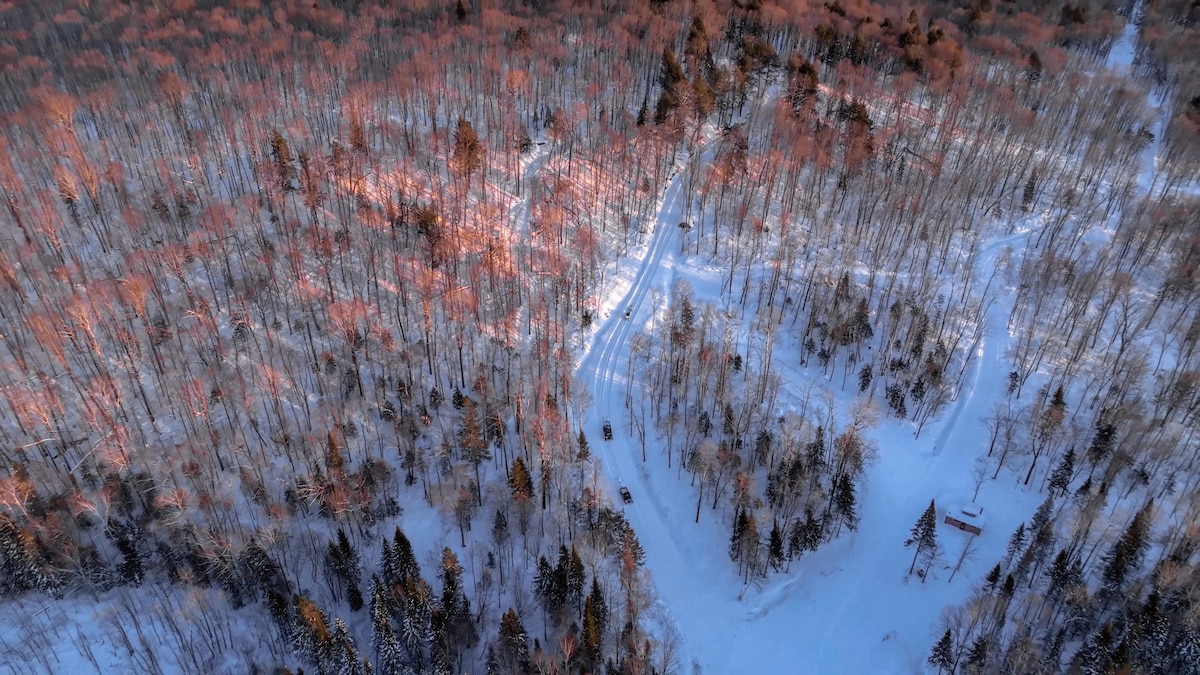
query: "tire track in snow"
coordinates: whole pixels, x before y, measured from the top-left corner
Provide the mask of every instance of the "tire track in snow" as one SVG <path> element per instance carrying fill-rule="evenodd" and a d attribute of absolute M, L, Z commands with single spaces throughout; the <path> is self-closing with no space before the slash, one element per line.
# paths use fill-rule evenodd
<path fill-rule="evenodd" d="M 990 358 L 994 365 L 999 365 L 1003 355 L 996 355 L 993 349 L 990 355 L 987 350 L 989 324 L 992 318 L 991 313 L 992 304 L 984 297 L 985 305 L 981 319 L 984 323 L 983 329 L 968 350 L 968 354 L 975 354 L 971 367 L 970 385 L 960 388 L 953 402 L 954 408 L 936 437 L 932 454 L 936 456 L 941 455 L 957 427 L 962 413 L 974 398 L 984 369 L 982 363 Z M 1030 235 L 1030 230 L 997 238 L 980 249 L 975 264 L 979 269 L 993 269 L 999 251 L 1004 247 L 1026 238 Z M 921 486 L 928 484 L 928 478 Z"/>
<path fill-rule="evenodd" d="M 691 657 L 694 653 L 678 620 L 681 613 L 705 596 L 703 585 L 686 573 L 690 568 L 674 537 L 662 504 L 655 498 L 646 469 L 642 467 L 629 438 L 615 432 L 613 441 L 601 441 L 599 453 L 603 458 L 605 471 L 616 485 L 630 487 L 634 495 L 633 503 L 624 507 L 626 516 L 637 532 L 646 554 L 646 567 L 651 572 L 660 607 L 679 632 L 678 652 Z M 680 214 L 685 210 L 683 187 L 688 171 L 685 167 L 676 171 L 670 178 L 656 210 L 654 229 L 629 289 L 594 338 L 593 347 L 578 368 L 580 373 L 593 375 L 593 407 L 600 420 L 613 421 L 616 428 L 622 425 L 624 408 L 624 392 L 614 393 L 613 385 L 621 368 L 620 357 L 627 352 L 629 338 L 643 313 L 642 307 L 674 238 L 676 223 L 670 221 L 671 214 Z M 602 345 L 600 351 L 594 348 L 598 342 Z"/>

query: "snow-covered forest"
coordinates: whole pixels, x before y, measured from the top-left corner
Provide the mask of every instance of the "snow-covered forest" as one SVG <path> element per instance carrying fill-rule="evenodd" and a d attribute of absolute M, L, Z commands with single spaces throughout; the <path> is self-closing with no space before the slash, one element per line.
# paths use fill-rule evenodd
<path fill-rule="evenodd" d="M 863 0 L 376 0 L 0 2 L 0 672 L 576 674 L 1200 672 L 1200 56 L 1196 4 L 1181 0 L 874 2 Z"/>

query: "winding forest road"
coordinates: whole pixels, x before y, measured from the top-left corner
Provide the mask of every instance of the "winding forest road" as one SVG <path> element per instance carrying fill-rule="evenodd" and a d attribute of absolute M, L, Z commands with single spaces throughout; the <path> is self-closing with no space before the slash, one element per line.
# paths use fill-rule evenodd
<path fill-rule="evenodd" d="M 651 571 L 662 605 L 681 632 L 676 648 L 681 655 L 695 656 L 697 646 L 688 642 L 687 633 L 679 623 L 680 616 L 706 596 L 706 580 L 690 573 L 693 569 L 675 537 L 664 507 L 650 484 L 637 439 L 629 431 L 630 423 L 627 415 L 624 386 L 628 376 L 624 374 L 630 349 L 630 337 L 649 321 L 653 308 L 646 306 L 646 298 L 664 270 L 663 262 L 677 236 L 679 215 L 686 211 L 685 183 L 688 171 L 684 168 L 675 173 L 662 193 L 651 236 L 629 287 L 606 320 L 594 334 L 592 344 L 578 369 L 581 379 L 591 379 L 594 418 L 585 421 L 589 437 L 602 439 L 601 428 L 604 421 L 612 421 L 614 440 L 592 444 L 612 484 L 614 501 L 621 503 L 614 490 L 627 486 L 633 497 L 632 503 L 624 506 L 625 515 L 637 533 L 646 555 L 646 567 Z"/>

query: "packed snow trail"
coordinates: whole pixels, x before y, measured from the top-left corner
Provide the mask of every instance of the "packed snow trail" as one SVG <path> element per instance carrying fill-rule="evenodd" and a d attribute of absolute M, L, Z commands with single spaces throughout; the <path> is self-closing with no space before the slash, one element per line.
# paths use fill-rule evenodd
<path fill-rule="evenodd" d="M 653 232 L 629 289 L 594 336 L 593 345 L 580 365 L 579 372 L 592 380 L 596 418 L 588 421 L 597 430 L 604 421 L 612 421 L 614 440 L 600 442 L 598 453 L 616 488 L 624 486 L 631 490 L 633 502 L 625 507 L 625 515 L 637 532 L 646 554 L 646 564 L 654 579 L 655 585 L 671 616 L 675 617 L 703 594 L 702 580 L 677 572 L 687 570 L 687 561 L 676 545 L 640 464 L 640 453 L 627 430 L 623 390 L 612 387 L 628 354 L 628 340 L 635 327 L 646 322 L 642 304 L 659 271 L 665 254 L 670 249 L 677 227 L 669 221 L 672 214 L 681 213 L 686 205 L 683 187 L 687 171 L 680 171 L 673 176 L 665 190 L 657 212 Z M 694 653 L 684 634 L 679 647 L 683 654 Z M 668 574 L 675 583 L 665 583 Z"/>

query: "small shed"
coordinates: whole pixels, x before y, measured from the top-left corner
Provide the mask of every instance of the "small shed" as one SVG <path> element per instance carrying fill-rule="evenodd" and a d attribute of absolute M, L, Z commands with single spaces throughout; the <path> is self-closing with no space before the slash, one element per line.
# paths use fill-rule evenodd
<path fill-rule="evenodd" d="M 944 523 L 974 535 L 981 534 L 984 524 L 983 508 L 977 504 L 971 503 L 948 510 Z"/>

